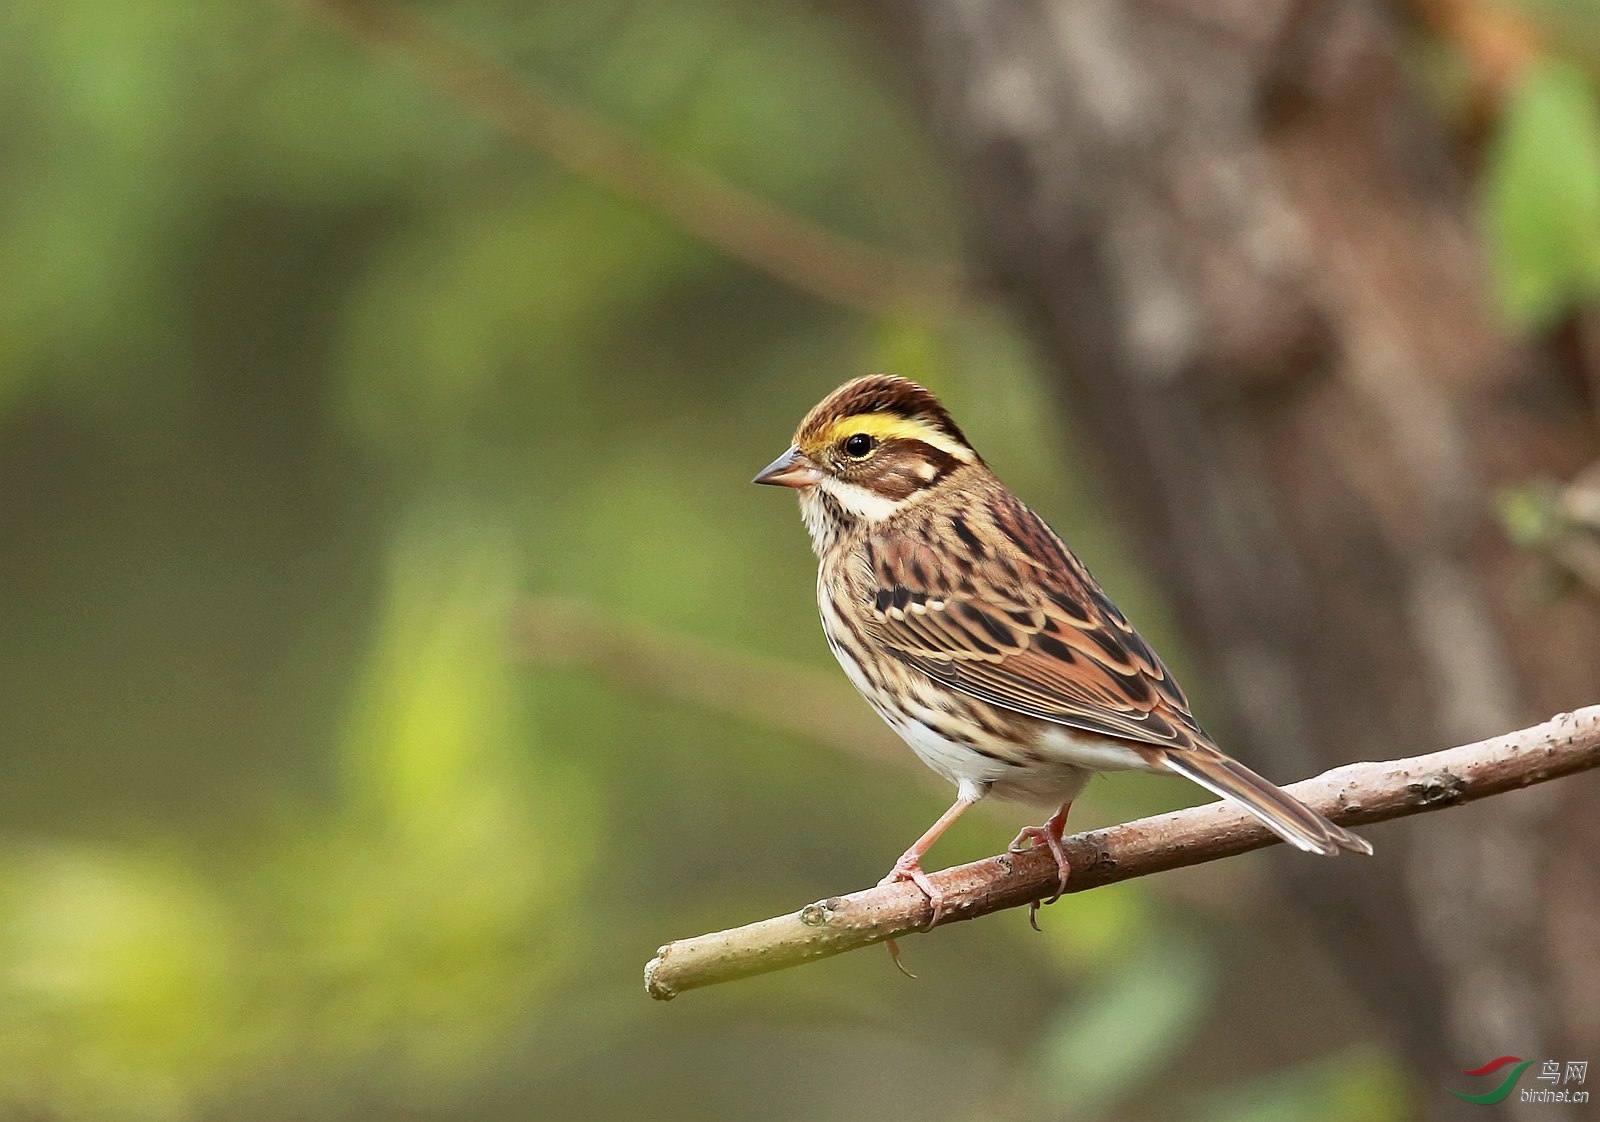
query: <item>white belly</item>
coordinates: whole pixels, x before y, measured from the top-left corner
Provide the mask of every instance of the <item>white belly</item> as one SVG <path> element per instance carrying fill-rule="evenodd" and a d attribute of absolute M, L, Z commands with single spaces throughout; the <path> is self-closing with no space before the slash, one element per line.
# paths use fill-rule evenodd
<path fill-rule="evenodd" d="M 1095 771 L 1154 770 L 1138 752 L 1115 740 L 1063 726 L 1045 723 L 1043 727 L 1038 747 L 1050 758 Z"/>

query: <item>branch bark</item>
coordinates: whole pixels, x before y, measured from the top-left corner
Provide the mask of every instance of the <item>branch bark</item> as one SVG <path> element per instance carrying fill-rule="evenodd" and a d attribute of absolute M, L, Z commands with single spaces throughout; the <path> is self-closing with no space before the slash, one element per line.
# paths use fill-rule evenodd
<path fill-rule="evenodd" d="M 1600 766 L 1600 704 L 1488 740 L 1404 760 L 1346 765 L 1286 789 L 1339 824 L 1354 825 L 1388 820 L 1466 803 Z M 927 929 L 928 900 L 910 883 L 895 883 L 812 903 L 799 911 L 733 929 L 676 941 L 661 947 L 644 971 L 649 996 L 664 1001 L 690 989 L 777 970 Z M 1227 803 L 1214 803 L 1069 837 L 1064 842 L 1073 869 L 1066 892 L 1074 893 L 1149 874 L 1228 857 L 1273 844 L 1277 839 L 1251 816 Z M 1047 852 L 1031 850 L 1020 854 L 1002 854 L 931 875 L 947 901 L 941 926 L 1024 905 L 1054 892 L 1057 867 Z"/>

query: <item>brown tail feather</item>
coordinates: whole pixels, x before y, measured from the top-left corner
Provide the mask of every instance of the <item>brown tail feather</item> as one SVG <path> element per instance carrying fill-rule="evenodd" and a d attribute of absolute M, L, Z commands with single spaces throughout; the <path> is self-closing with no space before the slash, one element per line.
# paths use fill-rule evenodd
<path fill-rule="evenodd" d="M 1341 850 L 1370 855 L 1373 847 L 1363 838 L 1334 823 L 1244 766 L 1218 752 L 1201 748 L 1162 752 L 1163 765 L 1221 797 L 1235 800 L 1284 840 L 1304 851 L 1333 857 Z"/>

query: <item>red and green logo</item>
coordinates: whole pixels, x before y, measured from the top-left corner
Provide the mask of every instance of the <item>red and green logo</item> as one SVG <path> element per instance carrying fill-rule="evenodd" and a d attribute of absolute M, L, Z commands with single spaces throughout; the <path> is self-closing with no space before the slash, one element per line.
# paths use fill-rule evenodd
<path fill-rule="evenodd" d="M 1509 1065 L 1515 1065 L 1499 1085 L 1492 1090 L 1479 1094 L 1469 1094 L 1448 1089 L 1452 1095 L 1469 1102 L 1486 1105 L 1499 1103 L 1510 1095 L 1518 1078 L 1535 1061 L 1507 1055 L 1497 1058 L 1477 1068 L 1462 1071 L 1465 1076 L 1481 1076 L 1491 1074 Z"/>

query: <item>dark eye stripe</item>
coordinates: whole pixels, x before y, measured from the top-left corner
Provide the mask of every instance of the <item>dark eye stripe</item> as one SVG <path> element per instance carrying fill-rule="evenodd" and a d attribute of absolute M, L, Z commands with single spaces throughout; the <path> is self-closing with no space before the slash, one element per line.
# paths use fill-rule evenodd
<path fill-rule="evenodd" d="M 863 460 L 846 459 L 839 465 L 845 477 L 866 487 L 882 497 L 895 501 L 903 500 L 938 483 L 953 470 L 962 466 L 962 462 L 942 450 L 914 438 L 897 437 L 880 442 L 871 458 Z"/>

